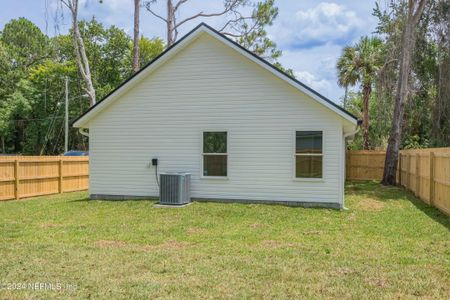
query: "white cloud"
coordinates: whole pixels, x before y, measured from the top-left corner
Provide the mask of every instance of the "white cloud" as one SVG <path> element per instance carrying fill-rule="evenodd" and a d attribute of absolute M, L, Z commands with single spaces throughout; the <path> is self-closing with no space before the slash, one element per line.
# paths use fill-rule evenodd
<path fill-rule="evenodd" d="M 295 77 L 300 81 L 318 92 L 328 96 L 329 93 L 332 86 L 332 82 L 323 78 L 319 78 L 313 74 L 310 73 L 306 71 L 298 71 L 294 72 Z"/>
<path fill-rule="evenodd" d="M 283 52 L 283 56 L 279 59 L 283 66 L 288 66 L 293 69 L 298 79 L 332 100 L 338 101 L 343 92 L 340 87 L 336 84 L 337 80 L 336 76 L 337 74 L 335 64 L 338 57 L 341 51 L 341 47 L 337 45 L 327 44 L 325 45 L 308 49 L 292 49 Z M 307 75 L 311 74 L 313 77 Z"/>
<path fill-rule="evenodd" d="M 347 43 L 360 36 L 365 24 L 363 20 L 357 16 L 356 12 L 340 4 L 329 2 L 319 2 L 316 6 L 306 9 L 299 10 L 294 14 L 287 18 L 278 26 L 276 35 L 283 45 L 299 48 L 308 48 L 318 46 L 327 43 L 332 43 L 340 45 Z"/>
<path fill-rule="evenodd" d="M 327 41 L 345 38 L 353 32 L 357 31 L 358 27 L 362 25 L 362 20 L 356 16 L 355 12 L 335 3 L 322 2 L 313 8 L 303 11 L 298 11 L 296 14 L 296 20 L 298 21 L 299 29 L 296 35 L 299 38 L 307 40 L 314 40 Z"/>

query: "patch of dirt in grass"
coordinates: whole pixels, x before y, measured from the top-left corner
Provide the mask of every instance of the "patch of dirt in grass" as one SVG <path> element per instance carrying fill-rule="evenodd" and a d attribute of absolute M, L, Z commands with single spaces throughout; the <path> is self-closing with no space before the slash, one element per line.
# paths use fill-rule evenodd
<path fill-rule="evenodd" d="M 364 281 L 368 284 L 372 286 L 378 287 L 380 288 L 384 288 L 388 286 L 387 281 L 382 278 L 375 278 L 369 277 L 371 278 L 366 278 Z"/>
<path fill-rule="evenodd" d="M 355 213 L 351 213 L 347 218 L 347 220 L 351 221 L 355 221 L 356 219 L 356 214 Z"/>
<path fill-rule="evenodd" d="M 55 228 L 63 227 L 65 225 L 60 224 L 50 223 L 43 223 L 45 224 L 41 224 L 40 226 L 42 229 Z"/>
<path fill-rule="evenodd" d="M 186 248 L 190 246 L 190 244 L 186 242 L 179 242 L 175 240 L 171 240 L 159 245 L 160 248 L 167 249 L 181 249 Z"/>
<path fill-rule="evenodd" d="M 155 245 L 146 245 L 142 247 L 142 250 L 146 251 L 159 250 L 175 250 L 184 249 L 190 246 L 190 244 L 186 242 L 179 242 L 175 240 L 170 240 L 172 241 L 167 241 L 161 244 Z"/>
<path fill-rule="evenodd" d="M 192 235 L 206 233 L 207 231 L 206 229 L 195 227 L 191 227 L 187 229 L 186 232 L 188 235 Z"/>
<path fill-rule="evenodd" d="M 143 251 L 166 250 L 177 250 L 187 248 L 191 244 L 184 242 L 180 242 L 173 240 L 169 241 L 156 245 L 149 245 L 129 244 L 122 241 L 112 240 L 100 240 L 95 242 L 95 246 L 101 248 L 126 248 L 130 250 L 139 251 Z"/>
<path fill-rule="evenodd" d="M 265 224 L 257 223 L 253 223 L 255 224 L 251 224 L 250 227 L 254 229 L 259 228 L 266 227 L 266 226 Z"/>
<path fill-rule="evenodd" d="M 128 244 L 124 243 L 126 242 L 111 240 L 100 240 L 95 242 L 95 246 L 101 248 L 122 248 L 127 246 Z"/>
<path fill-rule="evenodd" d="M 365 198 L 357 203 L 357 208 L 364 211 L 379 211 L 383 209 L 384 207 L 384 203 L 380 201 L 370 198 Z"/>
<path fill-rule="evenodd" d="M 265 240 L 261 243 L 264 248 L 278 249 L 289 248 L 295 248 L 300 247 L 300 244 L 291 242 L 287 242 L 271 240 Z"/>
<path fill-rule="evenodd" d="M 308 230 L 302 233 L 305 235 L 321 235 L 323 232 L 319 230 Z"/>
<path fill-rule="evenodd" d="M 358 271 L 355 270 L 348 267 L 341 267 L 331 271 L 330 274 L 331 276 L 335 276 L 339 277 L 345 275 L 353 275 L 358 274 Z"/>

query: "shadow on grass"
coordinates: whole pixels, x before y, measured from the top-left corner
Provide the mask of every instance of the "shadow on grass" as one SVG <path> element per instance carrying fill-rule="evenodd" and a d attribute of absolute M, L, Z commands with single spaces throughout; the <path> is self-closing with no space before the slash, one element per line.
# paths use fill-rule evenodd
<path fill-rule="evenodd" d="M 158 199 L 150 199 L 152 198 L 146 199 L 90 199 L 88 196 L 87 198 L 79 199 L 68 201 L 69 202 L 75 203 L 78 202 L 155 202 L 155 203 L 159 201 Z"/>
<path fill-rule="evenodd" d="M 450 230 L 450 216 L 448 216 L 436 208 L 427 204 L 418 198 L 414 196 L 411 192 L 405 190 L 405 193 L 411 194 L 411 197 L 407 197 L 415 207 L 420 210 L 429 217 L 435 221 L 439 223 L 445 227 L 449 230 Z"/>
<path fill-rule="evenodd" d="M 434 220 L 450 230 L 450 217 L 446 215 L 438 209 L 427 204 L 417 197 L 411 192 L 400 186 L 384 186 L 376 181 L 349 181 L 346 185 L 346 193 L 354 195 L 364 195 L 383 202 L 399 200 L 400 199 L 406 199 L 412 203 L 415 207 Z"/>
<path fill-rule="evenodd" d="M 251 208 L 255 206 L 278 206 L 293 209 L 323 210 L 336 211 L 338 212 L 343 210 L 336 208 L 318 205 L 310 204 L 294 204 L 279 202 L 262 202 L 260 203 L 256 201 L 231 200 L 209 199 L 206 200 L 202 199 L 202 200 L 192 199 L 191 202 L 201 204 L 206 203 L 230 205 L 241 205 L 246 207 Z M 147 202 L 155 204 L 159 204 L 159 198 L 149 198 L 143 199 L 139 198 L 135 199 L 91 199 L 88 197 L 84 198 L 67 201 L 70 203 L 107 202 Z"/>
<path fill-rule="evenodd" d="M 69 203 L 84 202 L 88 202 L 91 200 L 88 198 L 84 198 L 80 199 L 77 199 L 68 201 Z"/>
<path fill-rule="evenodd" d="M 374 199 L 380 201 L 384 202 L 391 201 L 395 201 L 408 196 L 402 188 L 395 186 L 382 186 L 379 182 L 375 181 L 350 181 L 346 183 L 345 193 L 349 195 L 356 195 L 361 196 L 363 195 Z"/>

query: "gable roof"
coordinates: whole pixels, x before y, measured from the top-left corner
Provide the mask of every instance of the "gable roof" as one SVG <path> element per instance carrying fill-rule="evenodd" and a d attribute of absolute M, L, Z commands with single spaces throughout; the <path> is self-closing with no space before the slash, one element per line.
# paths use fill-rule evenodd
<path fill-rule="evenodd" d="M 72 126 L 77 127 L 85 127 L 88 121 L 112 102 L 142 79 L 148 74 L 173 56 L 202 33 L 207 33 L 232 48 L 278 77 L 333 111 L 348 121 L 356 125 L 358 121 L 357 117 L 332 101 L 306 85 L 295 78 L 284 72 L 262 58 L 253 53 L 227 37 L 205 23 L 201 23 L 163 52 L 141 69 L 130 77 L 72 122 Z"/>

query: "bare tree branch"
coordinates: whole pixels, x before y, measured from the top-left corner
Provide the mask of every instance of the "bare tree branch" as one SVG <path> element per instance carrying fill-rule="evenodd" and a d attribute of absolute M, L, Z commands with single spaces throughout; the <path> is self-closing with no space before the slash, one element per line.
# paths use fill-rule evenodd
<path fill-rule="evenodd" d="M 261 21 L 255 9 L 248 15 L 243 15 L 238 8 L 248 5 L 249 1 L 247 0 L 224 0 L 224 7 L 222 11 L 207 13 L 201 11 L 191 16 L 185 18 L 181 20 L 177 20 L 177 12 L 183 4 L 189 2 L 189 0 L 165 0 L 167 7 L 167 16 L 163 16 L 157 13 L 152 9 L 152 5 L 158 1 L 156 0 L 148 0 L 143 4 L 152 15 L 165 22 L 167 26 L 167 47 L 169 47 L 177 40 L 179 28 L 189 21 L 199 18 L 209 18 L 227 15 L 227 21 L 218 31 L 228 36 L 235 38 L 241 38 L 247 36 L 253 31 L 257 31 L 265 25 L 261 23 Z"/>
<path fill-rule="evenodd" d="M 226 30 L 226 28 L 241 21 L 248 20 L 254 19 L 253 18 L 252 16 L 246 17 L 242 16 L 242 14 L 238 13 L 235 15 L 239 15 L 236 18 L 228 20 L 221 29 L 217 30 L 220 32 L 222 32 Z"/>
<path fill-rule="evenodd" d="M 96 95 L 91 76 L 90 70 L 89 61 L 86 54 L 86 51 L 83 39 L 79 30 L 78 21 L 78 0 L 59 0 L 70 10 L 72 17 L 72 23 L 74 51 L 75 51 L 76 61 L 79 71 L 81 74 L 86 85 L 85 90 L 89 97 L 90 105 L 93 106 L 96 102 Z"/>
<path fill-rule="evenodd" d="M 252 26 L 243 32 L 239 34 L 235 34 L 230 32 L 224 32 L 222 29 L 220 32 L 225 35 L 237 38 L 243 37 L 247 35 L 258 28 L 260 24 L 257 22 L 255 22 Z M 241 20 L 249 19 L 253 19 L 250 17 L 243 17 L 243 18 L 239 20 L 235 20 L 235 24 L 236 23 Z M 229 25 L 233 23 L 232 21 Z"/>
<path fill-rule="evenodd" d="M 380 68 L 380 72 L 381 72 L 390 64 L 396 62 L 398 62 L 398 59 L 396 58 L 392 58 L 394 59 L 391 59 L 385 62 L 384 65 Z"/>
<path fill-rule="evenodd" d="M 413 16 L 413 23 L 416 24 L 418 23 L 421 16 L 425 7 L 425 5 L 427 2 L 427 0 L 421 0 Z"/>
<path fill-rule="evenodd" d="M 237 7 L 239 3 L 239 0 L 234 0 L 222 11 L 217 13 L 213 13 L 205 14 L 204 12 L 200 12 L 179 22 L 175 27 L 176 28 L 189 21 L 199 17 L 214 17 L 221 16 L 231 11 Z M 184 0 L 180 0 L 182 1 Z"/>
<path fill-rule="evenodd" d="M 246 35 L 242 33 L 243 34 L 236 34 L 229 32 L 220 32 L 224 35 L 236 38 L 240 38 L 244 36 Z"/>
<path fill-rule="evenodd" d="M 168 20 L 161 16 L 155 13 L 151 8 L 151 4 L 150 2 L 146 2 L 145 5 L 146 9 L 154 16 L 160 19 L 166 23 L 168 23 Z"/>
<path fill-rule="evenodd" d="M 176 12 L 180 6 L 188 1 L 189 0 L 179 0 L 178 2 L 174 7 L 174 12 Z"/>

